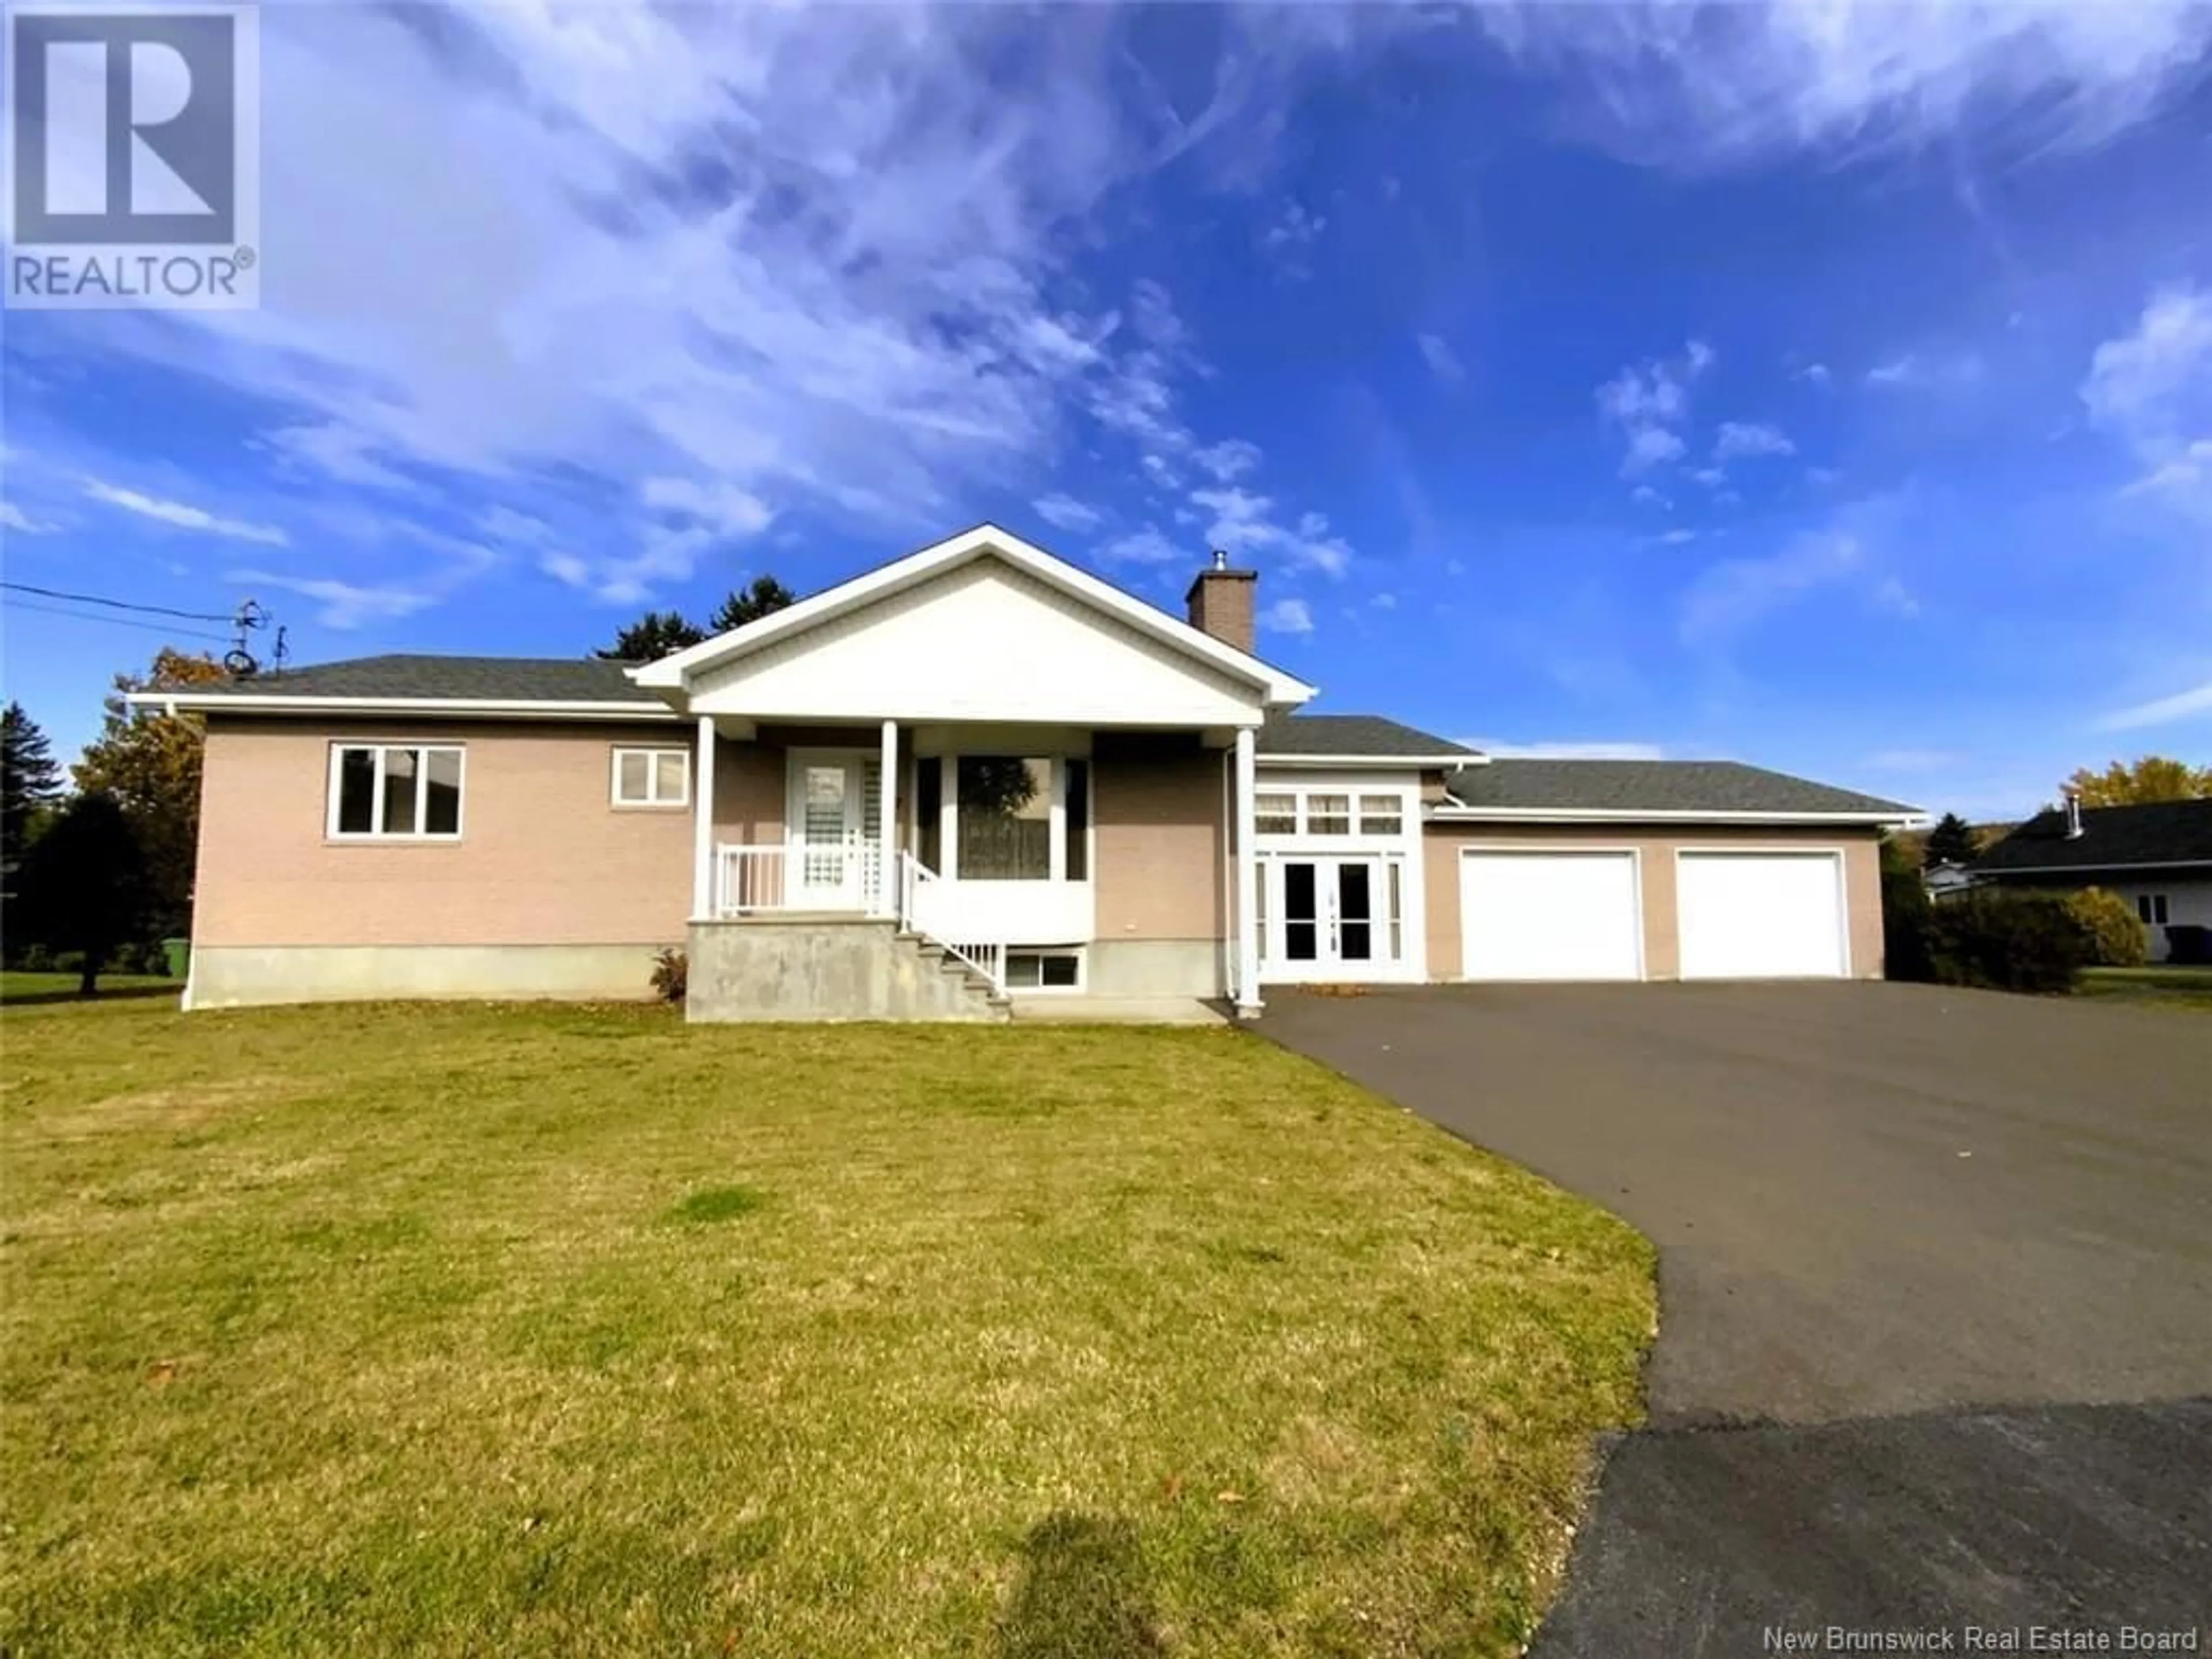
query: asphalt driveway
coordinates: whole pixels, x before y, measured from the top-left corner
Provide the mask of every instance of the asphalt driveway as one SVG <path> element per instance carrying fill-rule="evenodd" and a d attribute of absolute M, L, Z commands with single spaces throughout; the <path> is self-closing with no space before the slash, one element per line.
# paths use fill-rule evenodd
<path fill-rule="evenodd" d="M 1650 1428 L 1616 1447 L 1540 1654 L 1761 1653 L 1771 1627 L 2027 1629 L 2198 1628 L 2212 1622 L 2212 1021 L 2197 1014 L 1879 984 L 1409 988 L 1336 998 L 1273 992 L 1262 1032 L 1605 1204 L 1660 1245 L 1662 1332 L 1650 1375 Z"/>

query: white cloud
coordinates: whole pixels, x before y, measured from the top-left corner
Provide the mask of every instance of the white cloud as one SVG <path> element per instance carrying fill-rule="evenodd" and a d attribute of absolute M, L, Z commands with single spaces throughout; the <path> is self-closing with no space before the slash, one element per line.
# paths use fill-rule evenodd
<path fill-rule="evenodd" d="M 1873 569 L 1863 542 L 1852 533 L 1833 531 L 1800 534 L 1771 556 L 1726 561 L 1707 568 L 1692 584 L 1682 599 L 1678 632 L 1684 645 L 1700 651 L 1724 651 L 1771 614 L 1814 590 L 1847 585 L 1856 588 L 1873 607 L 1893 614 L 1911 615 L 1917 604 L 1899 580 Z"/>
<path fill-rule="evenodd" d="M 1233 554 L 1263 550 L 1278 553 L 1294 566 L 1320 570 L 1334 578 L 1344 575 L 1354 556 L 1348 544 L 1331 532 L 1327 516 L 1312 511 L 1301 514 L 1294 526 L 1285 526 L 1274 520 L 1274 501 L 1237 486 L 1192 491 L 1191 501 L 1213 515 L 1206 532 L 1207 544 Z"/>
<path fill-rule="evenodd" d="M 2212 714 L 2212 681 L 2171 696 L 2117 710 L 2099 719 L 2096 728 L 2106 731 L 2130 730 Z"/>
<path fill-rule="evenodd" d="M 2212 292 L 2195 288 L 2172 288 L 2153 293 L 2131 331 L 2098 346 L 2080 392 L 2094 423 L 2126 442 L 2147 470 L 2130 488 L 2130 493 L 2154 495 L 2179 509 L 2212 516 Z"/>
<path fill-rule="evenodd" d="M 1518 743 L 1474 738 L 1457 740 L 1494 758 L 1594 760 L 1601 759 L 1656 761 L 1666 758 L 1667 750 L 1660 744 L 1638 741 L 1577 740 Z"/>
<path fill-rule="evenodd" d="M 1870 388 L 1909 389 L 1966 386 L 1979 380 L 1984 369 L 1979 356 L 1962 351 L 1929 356 L 1908 350 L 1876 364 L 1865 374 L 1865 382 Z"/>
<path fill-rule="evenodd" d="M 1071 308 L 1070 266 L 1085 239 L 1069 234 L 1109 191 L 1205 143 L 1210 166 L 1268 149 L 1292 89 L 1316 64 L 1353 49 L 1346 29 L 1259 10 L 1224 16 L 1211 99 L 1151 97 L 1127 18 L 1100 9 L 1039 18 L 998 9 L 520 7 L 428 13 L 412 8 L 282 7 L 263 18 L 264 120 L 298 140 L 270 151 L 262 177 L 270 221 L 286 225 L 286 270 L 259 312 L 123 318 L 80 334 L 97 354 L 134 356 L 210 379 L 276 411 L 263 438 L 283 457 L 349 482 L 386 485 L 455 472 L 509 491 L 680 477 L 757 502 L 763 517 L 802 509 L 878 528 L 942 517 L 966 486 L 1060 453 L 1072 426 L 1094 420 L 1170 461 L 1191 443 L 1174 407 L 1191 348 L 1166 292 L 1148 281 Z M 604 573 L 611 584 L 682 572 L 682 546 L 634 504 L 635 521 L 598 524 L 594 540 L 652 544 L 650 562 L 619 559 Z M 1022 96 L 1008 96 L 1006 67 L 1018 61 Z"/>
<path fill-rule="evenodd" d="M 766 530 L 775 514 L 757 495 L 726 483 L 703 483 L 690 477 L 648 477 L 640 488 L 641 499 L 649 510 L 693 521 L 723 537 L 749 538 Z"/>
<path fill-rule="evenodd" d="M 96 478 L 84 479 L 83 493 L 91 499 L 152 520 L 192 532 L 266 545 L 288 546 L 291 538 L 284 530 L 275 526 L 222 517 L 188 504 L 149 495 Z"/>
<path fill-rule="evenodd" d="M 1620 428 L 1627 441 L 1621 471 L 1631 476 L 1680 458 L 1686 448 L 1678 429 L 1688 416 L 1691 386 L 1709 369 L 1715 357 L 1710 346 L 1692 338 L 1678 357 L 1625 366 L 1614 378 L 1598 387 L 1595 397 L 1601 416 Z"/>
<path fill-rule="evenodd" d="M 54 527 L 33 520 L 11 501 L 0 501 L 0 525 L 18 533 L 30 535 L 47 533 Z"/>
<path fill-rule="evenodd" d="M 1033 509 L 1048 522 L 1059 528 L 1079 532 L 1094 529 L 1102 520 L 1103 515 L 1098 509 L 1064 494 L 1055 493 L 1036 499 L 1031 504 Z"/>
<path fill-rule="evenodd" d="M 1121 537 L 1096 549 L 1096 556 L 1104 562 L 1158 565 L 1190 562 L 1194 569 L 1199 561 L 1194 550 L 1178 544 L 1152 525 Z"/>
<path fill-rule="evenodd" d="M 1531 3 L 1480 6 L 1470 14 L 1519 65 L 1551 76 L 1559 86 L 1561 120 L 1586 141 L 1642 163 L 1695 172 L 1759 164 L 1789 154 L 1912 149 L 1965 137 L 1986 139 L 2009 154 L 2093 147 L 2145 118 L 2201 77 L 2212 34 L 2212 10 L 2189 0 L 2139 0 L 2129 5 L 2083 5 L 2076 0 L 2010 0 L 2010 3 L 1898 6 L 1875 0 L 1774 0 L 1757 7 L 1686 3 L 1623 9 Z"/>
<path fill-rule="evenodd" d="M 1697 532 L 1686 528 L 1675 528 L 1664 532 L 1656 538 L 1661 544 L 1668 545 L 1685 545 L 1697 539 Z"/>
<path fill-rule="evenodd" d="M 1302 204 L 1294 199 L 1286 203 L 1283 212 L 1269 227 L 1262 240 L 1268 248 L 1277 250 L 1304 248 L 1315 241 L 1325 229 L 1328 222 L 1324 216 L 1309 213 Z"/>
<path fill-rule="evenodd" d="M 1687 475 L 1692 480 L 1709 489 L 1720 489 L 1726 482 L 1726 472 L 1717 465 L 1692 470 Z"/>
<path fill-rule="evenodd" d="M 1466 379 L 1466 370 L 1456 353 L 1449 343 L 1438 335 L 1425 332 L 1417 335 L 1417 345 L 1424 360 L 1433 374 L 1440 380 L 1454 386 L 1461 383 Z"/>
<path fill-rule="evenodd" d="M 1150 482 L 1163 489 L 1179 489 L 1182 482 L 1182 477 L 1170 462 L 1159 454 L 1148 453 L 1140 457 L 1140 465 Z"/>
<path fill-rule="evenodd" d="M 1792 378 L 1817 387 L 1825 388 L 1831 385 L 1832 379 L 1832 371 L 1822 362 L 1812 362 L 1795 371 Z"/>
<path fill-rule="evenodd" d="M 1257 468 L 1262 455 L 1258 447 L 1243 440 L 1230 439 L 1190 451 L 1190 462 L 1221 483 L 1229 483 Z"/>
<path fill-rule="evenodd" d="M 1796 447 L 1778 428 L 1768 423 L 1725 422 L 1718 427 L 1712 453 L 1717 462 L 1741 458 L 1795 455 Z"/>
<path fill-rule="evenodd" d="M 544 520 L 501 504 L 495 504 L 477 515 L 474 526 L 483 534 L 495 541 L 532 544 L 544 541 L 550 534 L 550 527 Z"/>
<path fill-rule="evenodd" d="M 1670 511 L 1673 504 L 1668 496 L 1650 484 L 1638 484 L 1630 491 L 1631 501 L 1639 505 L 1656 506 Z"/>
<path fill-rule="evenodd" d="M 368 623 L 399 620 L 434 605 L 438 594 L 394 586 L 362 586 L 334 578 L 301 578 L 252 569 L 229 572 L 225 580 L 296 593 L 319 603 L 316 622 L 336 631 L 351 630 Z"/>
<path fill-rule="evenodd" d="M 1398 606 L 1399 601 L 1396 593 L 1382 590 L 1374 594 L 1369 601 L 1370 607 L 1383 610 L 1395 610 Z"/>
<path fill-rule="evenodd" d="M 1314 624 L 1309 604 L 1303 599 L 1286 597 L 1277 599 L 1261 611 L 1256 620 L 1258 628 L 1264 631 L 1290 635 L 1305 635 L 1314 632 Z"/>

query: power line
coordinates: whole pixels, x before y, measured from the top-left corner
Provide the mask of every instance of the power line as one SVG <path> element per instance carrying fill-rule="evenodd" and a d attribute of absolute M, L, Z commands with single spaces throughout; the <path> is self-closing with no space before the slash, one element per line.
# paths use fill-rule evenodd
<path fill-rule="evenodd" d="M 105 625 L 126 627 L 164 635 L 173 639 L 186 639 L 223 644 L 230 643 L 226 636 L 204 631 L 175 629 L 161 623 L 137 622 L 126 617 L 89 615 L 54 606 L 17 601 L 9 608 L 12 611 L 34 612 Z"/>
<path fill-rule="evenodd" d="M 232 613 L 204 613 L 139 604 L 96 596 L 64 592 L 17 582 L 0 580 L 0 587 L 57 599 L 189 620 L 230 623 L 234 620 Z"/>

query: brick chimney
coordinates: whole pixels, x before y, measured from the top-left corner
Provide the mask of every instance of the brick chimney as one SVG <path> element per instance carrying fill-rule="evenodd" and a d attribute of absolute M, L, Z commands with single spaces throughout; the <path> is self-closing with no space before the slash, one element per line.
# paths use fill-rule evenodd
<path fill-rule="evenodd" d="M 1188 618 L 1194 627 L 1243 652 L 1254 652 L 1257 572 L 1230 568 L 1226 552 L 1218 549 L 1212 551 L 1211 566 L 1198 575 L 1187 592 Z"/>

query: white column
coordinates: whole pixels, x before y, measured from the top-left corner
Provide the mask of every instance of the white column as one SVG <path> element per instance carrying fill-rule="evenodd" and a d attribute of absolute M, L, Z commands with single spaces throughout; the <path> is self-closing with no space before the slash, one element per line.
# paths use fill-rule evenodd
<path fill-rule="evenodd" d="M 874 914 L 883 918 L 896 915 L 896 895 L 898 807 L 897 777 L 897 726 L 896 720 L 887 719 L 882 722 L 879 797 L 879 871 L 877 891 L 872 896 Z"/>
<path fill-rule="evenodd" d="M 698 719 L 697 750 L 694 766 L 693 799 L 695 816 L 695 873 L 692 920 L 710 921 L 716 911 L 714 817 L 716 736 L 712 717 L 702 716 Z"/>
<path fill-rule="evenodd" d="M 1237 921 L 1236 925 L 1236 1000 L 1238 1015 L 1248 1018 L 1258 1015 L 1262 1008 L 1259 983 L 1259 948 L 1256 890 L 1255 886 L 1255 733 L 1252 727 L 1240 727 L 1237 733 L 1234 793 Z"/>

